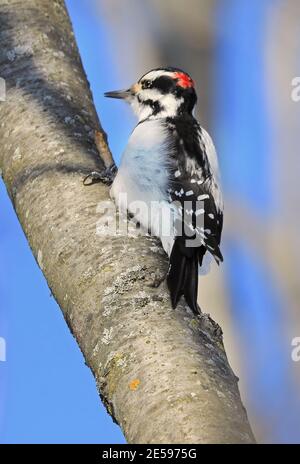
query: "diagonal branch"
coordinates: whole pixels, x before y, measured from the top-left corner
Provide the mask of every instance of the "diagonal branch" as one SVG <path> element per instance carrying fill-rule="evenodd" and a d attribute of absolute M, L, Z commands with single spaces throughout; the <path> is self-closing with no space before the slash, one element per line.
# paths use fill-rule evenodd
<path fill-rule="evenodd" d="M 165 273 L 167 261 L 156 238 L 100 234 L 103 216 L 113 221 L 114 211 L 103 212 L 101 203 L 109 199 L 109 188 L 101 183 L 84 188 L 81 178 L 93 170 L 101 170 L 103 166 L 94 143 L 94 130 L 101 130 L 63 0 L 28 0 L 24 3 L 17 0 L 0 0 L 0 74 L 6 81 L 8 91 L 6 102 L 1 103 L 0 144 L 0 166 L 7 189 L 35 257 L 94 375 L 103 401 L 114 420 L 119 423 L 129 443 L 252 443 L 254 439 L 240 397 L 236 379 L 227 361 L 219 328 L 207 315 L 197 319 L 188 313 L 183 302 L 175 312 L 170 307 L 168 291 L 163 283 L 158 289 L 153 285 L 156 275 Z"/>

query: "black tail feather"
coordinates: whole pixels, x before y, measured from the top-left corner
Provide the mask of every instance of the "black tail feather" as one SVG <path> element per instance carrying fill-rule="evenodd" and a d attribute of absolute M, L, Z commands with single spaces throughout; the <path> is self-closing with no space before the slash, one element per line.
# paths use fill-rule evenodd
<path fill-rule="evenodd" d="M 181 296 L 183 295 L 183 290 L 185 278 L 185 270 L 187 257 L 181 253 L 175 241 L 170 258 L 169 269 L 167 277 L 167 283 L 169 288 L 171 299 L 172 307 L 176 308 Z"/>
<path fill-rule="evenodd" d="M 197 250 L 191 258 L 187 258 L 186 262 L 185 271 L 185 276 L 183 292 L 185 298 L 187 303 L 194 313 L 198 313 L 197 297 L 198 293 L 198 261 Z"/>
<path fill-rule="evenodd" d="M 187 303 L 194 313 L 199 314 L 199 308 L 197 304 L 198 282 L 198 273 L 199 249 L 190 247 L 188 255 L 183 251 L 182 243 L 176 239 L 170 257 L 170 266 L 167 278 L 167 282 L 171 297 L 172 307 L 175 309 L 182 295 L 185 297 Z"/>

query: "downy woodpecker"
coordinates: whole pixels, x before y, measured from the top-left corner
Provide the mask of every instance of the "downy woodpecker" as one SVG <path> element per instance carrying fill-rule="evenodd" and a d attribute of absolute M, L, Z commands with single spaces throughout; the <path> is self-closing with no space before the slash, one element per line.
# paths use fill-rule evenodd
<path fill-rule="evenodd" d="M 204 254 L 212 256 L 218 264 L 223 260 L 220 248 L 220 244 L 223 221 L 223 204 L 220 188 L 217 155 L 212 141 L 208 133 L 202 128 L 194 117 L 193 112 L 197 99 L 193 80 L 188 74 L 177 68 L 158 68 L 151 71 L 141 77 L 138 82 L 126 90 L 107 92 L 104 96 L 123 99 L 130 103 L 138 118 L 138 123 L 131 135 L 121 161 L 119 169 L 111 188 L 111 194 L 120 208 L 133 214 L 137 222 L 152 234 L 159 237 L 165 250 L 169 256 L 169 267 L 167 278 L 173 309 L 183 294 L 191 310 L 196 313 L 200 312 L 197 302 L 198 278 L 198 267 L 203 265 Z M 161 219 L 168 218 L 169 230 L 161 224 Z M 148 207 L 148 213 L 141 205 L 141 201 Z"/>

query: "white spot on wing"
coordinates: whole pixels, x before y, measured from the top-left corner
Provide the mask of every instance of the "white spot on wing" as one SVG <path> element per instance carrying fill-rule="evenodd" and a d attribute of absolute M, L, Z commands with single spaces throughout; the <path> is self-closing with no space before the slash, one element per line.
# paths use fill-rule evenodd
<path fill-rule="evenodd" d="M 200 209 L 195 212 L 196 216 L 201 215 L 199 214 L 204 214 L 205 210 L 204 209 Z"/>

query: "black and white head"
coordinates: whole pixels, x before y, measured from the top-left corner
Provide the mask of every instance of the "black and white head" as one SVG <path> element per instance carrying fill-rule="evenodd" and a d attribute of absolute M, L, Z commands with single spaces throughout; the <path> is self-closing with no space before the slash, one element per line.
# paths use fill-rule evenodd
<path fill-rule="evenodd" d="M 194 83 L 190 76 L 185 72 L 178 68 L 159 68 L 151 70 L 140 78 L 138 82 L 133 85 L 127 90 L 113 91 L 105 93 L 106 97 L 123 99 L 129 103 L 140 120 L 148 118 L 159 119 L 157 118 L 175 117 L 187 113 L 192 113 L 197 100 Z"/>

